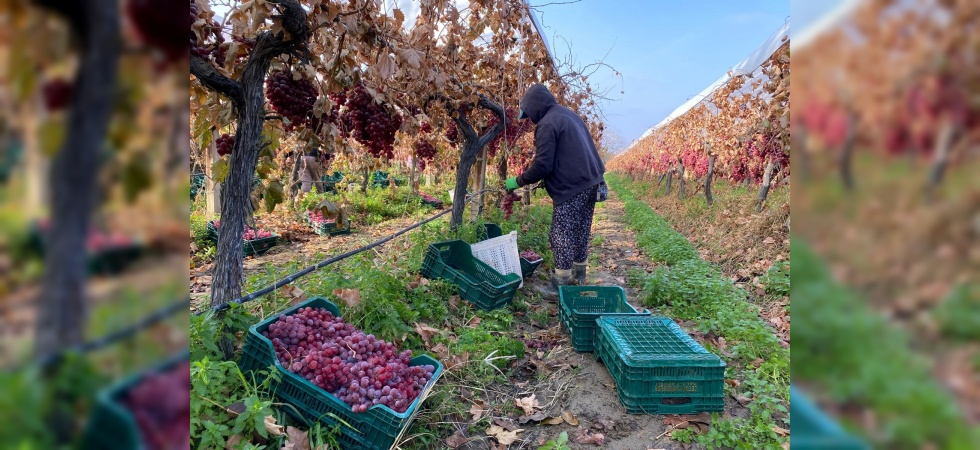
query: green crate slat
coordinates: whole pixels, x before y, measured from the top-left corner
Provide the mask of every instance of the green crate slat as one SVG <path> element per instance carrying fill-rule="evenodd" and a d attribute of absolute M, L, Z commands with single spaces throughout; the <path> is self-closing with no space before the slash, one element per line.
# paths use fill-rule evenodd
<path fill-rule="evenodd" d="M 561 286 L 559 290 L 559 316 L 570 336 L 574 350 L 581 352 L 592 352 L 594 348 L 596 325 L 596 319 L 601 316 L 609 315 L 624 316 L 651 316 L 649 311 L 640 312 L 626 302 L 626 291 L 618 286 Z"/>
<path fill-rule="evenodd" d="M 432 365 L 436 368 L 431 379 L 404 413 L 398 413 L 383 405 L 372 406 L 365 413 L 353 413 L 350 406 L 301 377 L 284 369 L 276 356 L 271 342 L 261 334 L 281 316 L 287 316 L 304 307 L 323 308 L 340 318 L 340 311 L 334 303 L 322 297 L 314 297 L 266 319 L 250 328 L 238 363 L 243 373 L 251 373 L 258 382 L 264 381 L 255 370 L 264 370 L 273 365 L 282 377 L 280 383 L 273 386 L 274 396 L 295 407 L 300 416 L 291 407 L 282 409 L 298 419 L 312 422 L 319 421 L 330 427 L 339 425 L 341 430 L 338 440 L 343 449 L 368 449 L 373 450 L 390 449 L 396 440 L 410 425 L 419 410 L 424 397 L 429 393 L 442 373 L 443 367 L 440 362 L 426 355 L 417 356 L 411 360 L 410 366 Z M 350 427 L 339 422 L 337 418 L 346 422 Z"/>
<path fill-rule="evenodd" d="M 807 450 L 869 450 L 870 446 L 859 439 L 848 434 L 835 422 L 818 409 L 803 392 L 791 384 L 790 389 L 790 412 L 794 422 L 791 428 L 791 443 L 794 450 L 802 449 Z"/>
<path fill-rule="evenodd" d="M 431 279 L 444 279 L 456 285 L 462 298 L 469 301 L 484 310 L 492 310 L 508 304 L 513 298 L 521 282 L 521 277 L 516 274 L 502 275 L 491 267 L 473 256 L 470 245 L 460 239 L 429 244 L 421 270 L 422 275 Z"/>
<path fill-rule="evenodd" d="M 724 383 L 725 363 L 717 356 L 709 352 L 692 339 L 668 317 L 637 317 L 601 316 L 596 321 L 595 357 L 604 363 L 616 382 L 620 401 L 629 413 L 660 413 L 683 414 L 711 411 L 722 411 L 724 407 Z M 665 399 L 684 402 L 683 404 L 667 404 Z"/>
<path fill-rule="evenodd" d="M 120 403 L 124 395 L 133 387 L 145 378 L 146 374 L 164 372 L 171 369 L 180 363 L 189 360 L 189 352 L 185 352 L 170 359 L 146 371 L 131 375 L 99 392 L 82 440 L 81 450 L 136 450 L 144 448 L 140 430 L 132 414 Z"/>
<path fill-rule="evenodd" d="M 491 223 L 486 223 L 478 232 L 481 241 L 502 236 L 503 234 L 502 230 L 498 225 Z M 520 262 L 523 278 L 529 278 L 534 272 L 543 262 L 543 258 L 534 261 L 530 261 L 525 258 L 521 257 Z"/>

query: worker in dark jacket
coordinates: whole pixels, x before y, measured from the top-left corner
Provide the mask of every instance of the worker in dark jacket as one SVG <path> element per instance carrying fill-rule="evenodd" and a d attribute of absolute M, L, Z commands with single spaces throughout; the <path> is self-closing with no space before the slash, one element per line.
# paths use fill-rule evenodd
<path fill-rule="evenodd" d="M 534 158 L 529 168 L 518 176 L 506 180 L 506 189 L 512 190 L 544 180 L 546 190 L 554 202 L 553 222 L 548 240 L 555 259 L 555 272 L 552 277 L 552 284 L 555 288 L 575 282 L 581 283 L 585 282 L 589 242 L 595 204 L 605 192 L 604 176 L 605 168 L 588 128 L 580 116 L 566 107 L 560 105 L 546 87 L 539 83 L 530 87 L 520 102 L 520 119 L 529 118 L 536 126 L 534 138 L 536 150 Z"/>

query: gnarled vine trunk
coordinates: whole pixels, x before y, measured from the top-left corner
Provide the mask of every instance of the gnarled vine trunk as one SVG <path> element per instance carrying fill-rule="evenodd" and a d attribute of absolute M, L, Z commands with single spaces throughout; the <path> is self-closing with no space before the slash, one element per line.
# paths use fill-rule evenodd
<path fill-rule="evenodd" d="M 708 161 L 708 170 L 704 182 L 704 192 L 707 204 L 709 206 L 713 205 L 713 198 L 711 190 L 711 186 L 716 156 L 717 155 L 711 154 Z"/>
<path fill-rule="evenodd" d="M 466 205 L 466 192 L 472 167 L 482 149 L 492 140 L 502 132 L 507 122 L 503 107 L 481 94 L 478 105 L 494 113 L 500 121 L 495 125 L 483 136 L 479 136 L 469 122 L 465 114 L 457 113 L 453 118 L 462 137 L 462 149 L 459 162 L 457 166 L 456 183 L 453 196 L 453 206 L 450 224 L 450 228 L 456 230 L 462 223 L 464 210 Z"/>
<path fill-rule="evenodd" d="M 958 127 L 948 121 L 944 121 L 939 130 L 935 145 L 933 162 L 930 170 L 928 182 L 926 190 L 926 197 L 930 200 L 934 199 L 939 186 L 942 180 L 951 155 L 951 151 L 956 137 L 958 134 Z"/>
<path fill-rule="evenodd" d="M 678 193 L 678 199 L 684 199 L 685 193 L 685 181 L 684 177 L 685 173 L 685 168 L 683 164 L 678 160 L 677 164 L 679 176 Z"/>
<path fill-rule="evenodd" d="M 63 15 L 81 41 L 80 63 L 69 108 L 66 137 L 53 162 L 49 178 L 51 214 L 45 248 L 44 265 L 35 332 L 35 356 L 42 357 L 71 345 L 80 344 L 84 337 L 84 325 L 87 314 L 85 298 L 87 271 L 87 255 L 85 244 L 91 213 L 95 206 L 96 187 L 102 151 L 114 104 L 120 45 L 120 20 L 117 3 L 109 0 L 87 0 L 70 5 L 66 3 L 44 5 Z M 79 18 L 77 8 L 83 11 Z"/>
<path fill-rule="evenodd" d="M 770 157 L 767 162 L 764 173 L 762 185 L 759 192 L 757 200 L 757 211 L 762 211 L 769 192 L 770 191 L 772 176 L 774 168 L 774 160 Z"/>

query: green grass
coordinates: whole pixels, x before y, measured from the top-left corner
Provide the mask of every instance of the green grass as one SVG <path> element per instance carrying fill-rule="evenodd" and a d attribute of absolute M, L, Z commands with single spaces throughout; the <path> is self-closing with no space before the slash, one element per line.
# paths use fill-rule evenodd
<path fill-rule="evenodd" d="M 786 439 L 777 435 L 772 428 L 773 424 L 789 429 L 789 351 L 780 346 L 772 332 L 758 316 L 756 307 L 746 301 L 747 294 L 724 277 L 716 267 L 700 259 L 697 250 L 684 236 L 674 230 L 666 220 L 637 198 L 627 186 L 629 182 L 618 176 L 609 176 L 606 180 L 624 202 L 627 223 L 637 232 L 637 245 L 656 262 L 662 264 L 643 281 L 644 305 L 658 308 L 671 317 L 694 321 L 701 332 L 710 332 L 726 337 L 732 358 L 710 347 L 730 364 L 728 378 L 740 379 L 742 393 L 754 398 L 749 405 L 750 413 L 746 418 L 714 418 L 709 433 L 697 436 L 686 429 L 672 435 L 683 443 L 695 441 L 709 448 L 759 449 L 779 449 Z M 634 271 L 629 277 L 638 282 L 645 274 Z M 757 358 L 763 361 L 758 367 L 748 364 Z"/>
<path fill-rule="evenodd" d="M 901 329 L 889 323 L 888 319 L 872 311 L 861 296 L 834 281 L 827 267 L 803 241 L 793 237 L 790 249 L 796 262 L 791 289 L 791 298 L 797 313 L 793 326 L 793 376 L 820 387 L 825 396 L 840 404 L 866 405 L 874 412 L 880 423 L 874 441 L 879 448 L 916 449 L 930 445 L 946 449 L 970 449 L 980 447 L 980 431 L 970 429 L 952 397 L 931 375 L 928 361 L 910 349 L 910 337 Z"/>

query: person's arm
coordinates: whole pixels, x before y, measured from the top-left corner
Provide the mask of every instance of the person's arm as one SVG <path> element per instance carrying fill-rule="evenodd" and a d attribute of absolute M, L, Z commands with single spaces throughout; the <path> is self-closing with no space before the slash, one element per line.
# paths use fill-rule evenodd
<path fill-rule="evenodd" d="M 536 183 L 551 173 L 553 169 L 557 139 L 557 132 L 552 126 L 548 125 L 538 128 L 535 132 L 535 140 L 536 150 L 534 158 L 529 168 L 516 178 L 519 186 L 524 186 Z"/>

